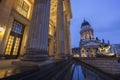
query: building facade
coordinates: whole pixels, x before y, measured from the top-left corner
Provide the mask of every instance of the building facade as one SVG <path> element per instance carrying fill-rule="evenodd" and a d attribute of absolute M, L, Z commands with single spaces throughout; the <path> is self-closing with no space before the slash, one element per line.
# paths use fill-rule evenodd
<path fill-rule="evenodd" d="M 96 54 L 107 54 L 105 53 L 109 52 L 110 47 L 109 40 L 108 43 L 105 43 L 104 40 L 102 41 L 97 38 L 99 37 L 94 38 L 94 31 L 92 27 L 91 26 L 88 21 L 84 20 L 81 26 L 80 34 L 81 38 L 79 46 L 80 46 L 80 51 L 81 57 L 96 57 Z"/>
<path fill-rule="evenodd" d="M 112 47 L 111 51 L 116 54 L 116 57 L 120 57 L 120 44 L 112 44 Z"/>
<path fill-rule="evenodd" d="M 72 48 L 72 52 L 73 56 L 75 54 L 80 54 L 80 48 L 78 47 L 74 48 Z"/>
<path fill-rule="evenodd" d="M 66 55 L 70 55 L 72 51 L 71 51 L 70 32 L 70 20 L 72 17 L 71 9 L 70 0 L 0 0 L 0 55 L 2 55 L 8 58 L 17 58 L 24 55 L 26 59 L 40 58 L 46 56 L 54 57 L 58 58 Z"/>

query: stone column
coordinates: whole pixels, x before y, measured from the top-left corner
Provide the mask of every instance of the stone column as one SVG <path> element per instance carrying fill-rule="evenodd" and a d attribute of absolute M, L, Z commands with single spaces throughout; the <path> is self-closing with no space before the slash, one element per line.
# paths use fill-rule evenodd
<path fill-rule="evenodd" d="M 91 54 L 92 56 L 90 57 L 94 57 L 95 56 L 94 49 L 95 48 L 91 48 L 91 52 L 92 50 Z"/>
<path fill-rule="evenodd" d="M 54 40 L 53 35 L 50 39 L 49 44 L 49 57 L 53 57 L 54 55 Z"/>
<path fill-rule="evenodd" d="M 91 51 L 89 47 L 88 52 L 90 58 L 91 56 Z"/>
<path fill-rule="evenodd" d="M 56 43 L 57 51 L 56 55 L 55 53 L 55 58 L 58 59 L 60 59 L 64 57 L 64 14 L 63 10 L 64 12 L 63 7 L 63 0 L 58 0 L 57 7 L 57 22 L 56 35 L 56 41 L 57 45 Z"/>
<path fill-rule="evenodd" d="M 44 60 L 48 58 L 48 33 L 49 21 L 50 5 L 50 0 L 34 0 L 34 5 L 32 18 L 31 23 L 29 30 L 29 34 L 28 36 L 26 49 L 25 56 L 24 55 L 23 60 Z"/>
<path fill-rule="evenodd" d="M 68 31 L 67 27 L 68 29 L 67 22 L 67 15 L 65 11 L 64 14 L 64 45 L 65 55 L 68 55 L 68 41 L 69 43 L 68 38 Z"/>
<path fill-rule="evenodd" d="M 72 55 L 72 51 L 71 42 L 70 29 L 70 21 L 68 21 L 67 24 L 67 40 L 68 38 L 67 42 L 67 46 L 69 55 Z M 69 18 L 69 20 L 70 20 L 70 19 Z"/>
<path fill-rule="evenodd" d="M 86 52 L 86 48 L 85 46 L 84 51 L 85 55 L 88 57 L 87 53 Z"/>

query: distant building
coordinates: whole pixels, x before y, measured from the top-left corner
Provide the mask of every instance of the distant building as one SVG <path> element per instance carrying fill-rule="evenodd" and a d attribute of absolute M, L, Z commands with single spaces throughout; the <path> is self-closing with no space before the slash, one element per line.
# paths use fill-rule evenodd
<path fill-rule="evenodd" d="M 110 44 L 108 40 L 108 43 L 105 43 L 104 38 L 101 43 L 101 40 L 98 39 L 98 37 L 94 38 L 94 31 L 92 27 L 91 26 L 88 21 L 84 20 L 81 26 L 81 29 L 80 34 L 81 38 L 79 46 L 80 46 L 80 51 L 81 57 L 95 57 L 97 53 L 100 54 L 102 54 L 110 52 L 109 48 L 110 50 Z"/>
<path fill-rule="evenodd" d="M 113 44 L 111 50 L 112 52 L 116 54 L 117 57 L 120 56 L 120 44 Z"/>
<path fill-rule="evenodd" d="M 80 56 L 80 48 L 78 47 L 74 48 L 72 48 L 72 55 L 74 56 L 78 55 L 76 56 Z"/>
<path fill-rule="evenodd" d="M 80 48 L 78 47 L 74 48 L 72 48 L 72 54 L 80 54 Z"/>

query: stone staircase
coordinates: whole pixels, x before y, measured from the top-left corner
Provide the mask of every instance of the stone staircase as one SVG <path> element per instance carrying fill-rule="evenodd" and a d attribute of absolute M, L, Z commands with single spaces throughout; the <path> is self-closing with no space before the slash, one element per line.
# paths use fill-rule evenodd
<path fill-rule="evenodd" d="M 94 67 L 101 70 L 106 73 L 114 75 L 120 75 L 120 63 L 118 63 L 118 59 L 116 58 L 91 58 L 87 59 L 81 59 L 79 60 Z"/>

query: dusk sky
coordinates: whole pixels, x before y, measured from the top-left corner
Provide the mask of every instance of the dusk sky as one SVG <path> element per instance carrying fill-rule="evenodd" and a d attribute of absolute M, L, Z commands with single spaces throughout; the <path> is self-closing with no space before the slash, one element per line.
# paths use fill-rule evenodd
<path fill-rule="evenodd" d="M 80 31 L 81 23 L 83 22 L 84 18 L 89 22 L 94 30 L 94 36 L 99 38 L 100 40 L 105 39 L 105 41 L 106 43 L 108 39 L 109 40 L 111 44 L 119 44 L 120 42 L 120 0 L 71 0 L 71 4 L 73 17 L 71 21 L 71 37 L 72 47 L 75 48 L 73 47 L 77 47 L 79 46 L 80 36 Z"/>

